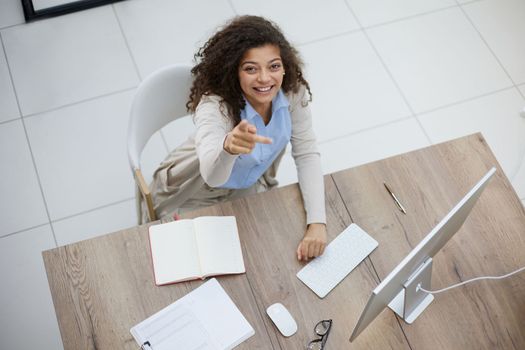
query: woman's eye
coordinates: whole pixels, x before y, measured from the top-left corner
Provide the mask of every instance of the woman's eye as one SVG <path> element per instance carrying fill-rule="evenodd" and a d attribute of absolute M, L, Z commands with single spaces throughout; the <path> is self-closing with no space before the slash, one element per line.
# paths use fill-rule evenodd
<path fill-rule="evenodd" d="M 246 67 L 244 70 L 249 73 L 253 73 L 256 72 L 256 68 L 254 67 Z"/>
<path fill-rule="evenodd" d="M 272 66 L 270 67 L 272 71 L 278 71 L 281 67 L 281 65 L 279 64 L 272 64 L 274 65 L 270 65 Z"/>

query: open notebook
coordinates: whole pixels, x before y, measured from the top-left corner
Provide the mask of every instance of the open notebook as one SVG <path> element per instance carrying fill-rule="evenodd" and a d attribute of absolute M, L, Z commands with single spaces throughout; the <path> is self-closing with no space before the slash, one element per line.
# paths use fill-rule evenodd
<path fill-rule="evenodd" d="M 232 349 L 250 337 L 255 334 L 254 330 L 215 278 L 213 278 L 170 305 L 133 327 L 129 330 L 142 349 L 151 350 L 171 350 L 175 349 L 194 350 L 225 350 Z"/>
<path fill-rule="evenodd" d="M 217 275 L 244 273 L 245 269 L 235 216 L 204 216 L 193 219 L 185 219 L 157 225 L 150 226 L 149 234 L 155 281 L 156 285 L 162 285 Z"/>

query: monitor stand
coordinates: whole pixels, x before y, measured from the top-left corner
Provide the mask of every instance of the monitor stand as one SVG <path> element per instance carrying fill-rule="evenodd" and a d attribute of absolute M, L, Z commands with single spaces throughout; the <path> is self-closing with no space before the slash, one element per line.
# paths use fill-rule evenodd
<path fill-rule="evenodd" d="M 429 291 L 431 284 L 432 262 L 432 258 L 428 258 L 414 274 L 404 283 L 403 288 L 389 304 L 388 307 L 394 311 L 398 315 L 407 323 L 409 324 L 413 323 L 416 319 L 434 299 L 433 295 L 419 290 L 418 285 Z"/>

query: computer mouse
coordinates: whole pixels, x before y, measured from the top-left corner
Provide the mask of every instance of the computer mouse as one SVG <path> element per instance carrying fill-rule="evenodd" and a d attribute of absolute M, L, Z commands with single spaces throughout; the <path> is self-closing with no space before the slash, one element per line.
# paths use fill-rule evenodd
<path fill-rule="evenodd" d="M 288 337 L 296 333 L 298 328 L 296 322 L 285 306 L 280 303 L 276 303 L 269 306 L 266 310 L 268 315 L 283 336 Z"/>

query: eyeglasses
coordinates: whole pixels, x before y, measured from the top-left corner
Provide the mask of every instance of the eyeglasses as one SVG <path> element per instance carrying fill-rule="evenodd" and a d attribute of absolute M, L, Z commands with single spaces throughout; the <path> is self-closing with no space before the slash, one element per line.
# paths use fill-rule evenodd
<path fill-rule="evenodd" d="M 314 329 L 315 332 L 320 338 L 310 341 L 307 345 L 306 350 L 323 350 L 329 334 L 331 328 L 332 322 L 331 318 L 328 320 L 323 320 L 317 323 Z"/>

